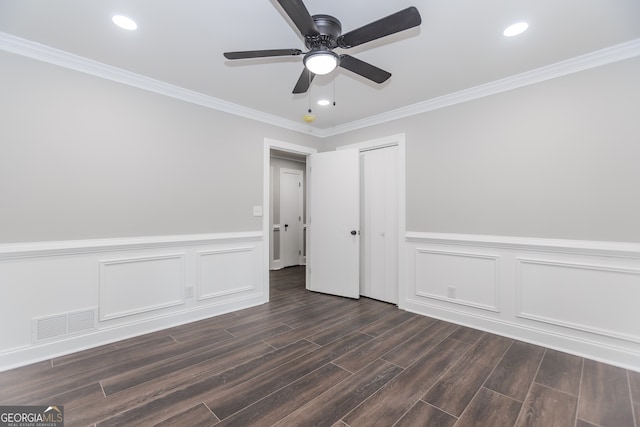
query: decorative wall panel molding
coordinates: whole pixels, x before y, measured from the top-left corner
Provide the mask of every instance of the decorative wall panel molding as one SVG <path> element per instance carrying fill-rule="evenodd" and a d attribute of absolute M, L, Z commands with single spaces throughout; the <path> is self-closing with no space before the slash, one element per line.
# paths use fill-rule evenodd
<path fill-rule="evenodd" d="M 639 291 L 640 283 L 640 269 L 634 269 L 588 263 L 579 263 L 537 259 L 517 258 L 518 273 L 517 284 L 517 317 L 629 341 L 640 344 L 640 323 L 638 315 L 638 301 L 628 297 Z"/>
<path fill-rule="evenodd" d="M 640 371 L 640 326 L 637 303 L 640 299 L 640 244 L 520 238 L 432 233 L 407 233 L 405 247 L 407 255 L 404 308 L 410 311 L 507 336 L 548 347 Z M 488 310 L 494 297 L 497 311 Z M 473 290 L 479 293 L 466 295 Z"/>
<path fill-rule="evenodd" d="M 224 249 L 198 252 L 198 280 L 197 284 L 198 300 L 203 300 L 249 291 L 254 290 L 256 277 L 252 268 L 247 268 L 254 264 L 255 253 L 253 247 L 240 247 L 238 248 Z"/>
<path fill-rule="evenodd" d="M 113 319 L 184 304 L 183 294 L 185 270 L 185 253 L 150 257 L 128 258 L 100 262 L 100 293 L 99 316 L 100 321 Z"/>
<path fill-rule="evenodd" d="M 263 272 L 265 252 L 262 232 L 243 232 L 199 235 L 167 236 L 0 245 L 0 282 L 3 286 L 3 296 L 0 300 L 0 323 L 13 325 L 3 332 L 3 339 L 0 343 L 0 371 L 166 328 L 261 304 L 268 298 L 266 276 Z"/>
<path fill-rule="evenodd" d="M 498 256 L 479 253 L 448 251 L 418 248 L 415 252 L 416 277 L 415 286 L 415 295 L 455 304 L 463 305 L 493 312 L 499 312 L 497 297 L 498 293 Z"/>

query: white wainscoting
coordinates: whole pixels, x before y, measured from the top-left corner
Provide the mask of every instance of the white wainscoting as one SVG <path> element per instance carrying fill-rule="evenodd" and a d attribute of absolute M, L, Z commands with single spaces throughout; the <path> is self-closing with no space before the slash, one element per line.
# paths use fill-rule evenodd
<path fill-rule="evenodd" d="M 198 251 L 198 268 L 197 295 L 198 300 L 205 300 L 255 290 L 255 278 L 258 273 L 254 270 L 261 268 L 260 260 L 255 258 L 257 254 L 253 247 L 239 247 L 237 248 L 203 251 Z"/>
<path fill-rule="evenodd" d="M 264 247 L 262 232 L 244 232 L 198 235 L 113 239 L 0 245 L 0 283 L 3 293 L 0 299 L 0 322 L 12 328 L 2 328 L 0 340 L 0 371 L 135 336 L 264 303 L 268 299 L 267 277 L 263 271 Z"/>
<path fill-rule="evenodd" d="M 499 312 L 497 295 L 499 290 L 498 269 L 499 256 L 468 252 L 419 249 L 416 251 L 415 294 L 422 297 L 455 303 L 494 312 Z"/>
<path fill-rule="evenodd" d="M 185 276 L 184 271 L 185 253 L 178 254 L 118 259 L 100 262 L 100 281 L 99 320 L 104 321 L 174 306 L 184 304 L 183 292 Z"/>
<path fill-rule="evenodd" d="M 488 331 L 640 371 L 640 244 L 478 236 L 431 233 L 407 233 L 405 298 L 401 306 L 410 311 Z"/>

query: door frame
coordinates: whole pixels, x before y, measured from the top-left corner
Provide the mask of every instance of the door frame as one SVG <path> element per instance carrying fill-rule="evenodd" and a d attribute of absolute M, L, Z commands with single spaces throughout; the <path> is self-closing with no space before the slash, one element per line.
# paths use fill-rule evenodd
<path fill-rule="evenodd" d="M 394 146 L 398 146 L 398 247 L 398 307 L 404 310 L 406 297 L 405 282 L 406 270 L 405 272 L 406 260 L 405 246 L 406 236 L 406 134 L 402 133 L 376 139 L 368 140 L 348 145 L 338 146 L 336 150 L 355 148 L 359 149 L 360 152 Z"/>
<path fill-rule="evenodd" d="M 319 151 L 315 148 L 309 147 L 276 140 L 265 137 L 263 145 L 263 214 L 262 221 L 263 239 L 264 243 L 263 248 L 263 284 L 264 288 L 263 293 L 263 303 L 269 302 L 269 293 L 270 283 L 269 279 L 270 251 L 271 244 L 270 229 L 270 165 L 271 149 L 303 155 L 307 157 Z M 307 202 L 307 206 L 309 206 L 308 201 L 309 196 L 308 191 L 310 178 L 309 177 L 309 163 L 307 160 L 307 178 L 304 183 L 304 192 Z M 306 253 L 309 254 L 308 247 L 311 236 L 310 230 L 307 227 L 306 244 Z M 308 224 L 307 218 L 304 218 L 304 223 Z"/>

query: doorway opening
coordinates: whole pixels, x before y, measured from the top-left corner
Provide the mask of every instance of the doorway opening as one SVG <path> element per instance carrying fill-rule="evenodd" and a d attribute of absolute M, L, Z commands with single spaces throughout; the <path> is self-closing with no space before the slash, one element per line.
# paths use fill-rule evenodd
<path fill-rule="evenodd" d="M 306 263 L 306 174 L 306 156 L 294 153 L 270 149 L 270 200 L 269 204 L 270 216 L 270 271 L 288 267 L 302 265 Z"/>
<path fill-rule="evenodd" d="M 275 218 L 273 211 L 276 205 L 271 200 L 274 172 L 271 163 L 272 151 L 279 157 L 299 156 L 299 162 L 304 162 L 306 172 L 300 185 L 305 191 L 303 198 L 306 204 L 302 207 L 303 237 L 302 263 L 306 264 L 305 273 L 307 289 L 327 293 L 336 293 L 317 288 L 314 284 L 333 282 L 317 278 L 333 268 L 316 268 L 312 264 L 323 257 L 317 250 L 317 246 L 310 248 L 317 241 L 314 237 L 319 225 L 316 221 L 319 217 L 311 215 L 312 220 L 306 220 L 314 209 L 314 204 L 321 206 L 331 205 L 336 210 L 342 210 L 343 203 L 335 203 L 335 197 L 331 197 L 332 203 L 319 203 L 315 198 L 318 182 L 325 182 L 318 173 L 319 160 L 329 152 L 324 152 L 313 157 L 313 177 L 310 173 L 311 163 L 310 156 L 317 153 L 317 149 L 278 141 L 265 138 L 264 155 L 263 205 L 268 208 L 264 209 L 263 226 L 265 244 L 264 257 L 265 275 L 264 302 L 269 302 L 269 271 L 272 265 L 272 253 L 274 261 L 283 257 L 271 250 L 275 244 L 280 251 L 281 239 L 276 233 L 282 233 L 284 224 L 291 226 L 290 222 L 282 222 L 281 218 Z M 404 283 L 404 239 L 406 234 L 405 219 L 405 134 L 401 134 L 337 148 L 337 151 L 348 150 L 356 153 L 354 160 L 355 170 L 359 169 L 359 153 L 390 147 L 397 147 L 395 159 L 397 179 L 391 181 L 391 189 L 397 190 L 391 202 L 397 205 L 397 221 L 391 226 L 393 230 L 384 231 L 384 237 L 388 240 L 395 240 L 397 251 L 390 259 L 390 267 L 385 269 L 385 274 L 394 287 L 393 291 L 394 295 L 392 303 L 397 304 L 399 308 L 403 308 L 405 296 Z M 360 294 L 361 284 L 359 278 L 361 256 L 357 256 L 354 262 L 348 262 L 356 267 L 356 279 L 349 281 L 349 286 L 355 285 L 354 295 L 356 299 Z M 357 236 L 352 245 L 359 248 L 360 235 L 355 230 L 360 228 L 356 219 L 354 229 L 350 226 L 346 233 L 350 236 Z M 356 190 L 350 198 L 361 201 Z M 356 172 L 355 179 L 359 181 L 360 175 Z M 324 237 L 325 233 L 319 233 L 317 238 Z M 312 280 L 311 269 L 315 270 L 313 276 L 316 280 Z M 378 300 L 387 298 L 371 296 Z M 343 259 L 334 265 L 343 264 Z M 281 262 L 280 269 L 285 264 Z"/>
<path fill-rule="evenodd" d="M 263 302 L 268 302 L 270 298 L 270 271 L 274 268 L 282 268 L 282 263 L 274 263 L 275 260 L 280 260 L 281 242 L 280 233 L 283 232 L 284 224 L 289 224 L 288 230 L 292 225 L 288 222 L 282 223 L 278 217 L 274 223 L 274 214 L 275 204 L 272 200 L 273 190 L 273 178 L 275 167 L 272 167 L 272 154 L 285 160 L 292 161 L 294 166 L 290 163 L 288 167 L 282 169 L 297 170 L 304 169 L 301 186 L 303 194 L 303 202 L 301 218 L 302 228 L 302 244 L 300 264 L 305 264 L 308 245 L 308 234 L 305 226 L 307 217 L 306 208 L 308 181 L 308 170 L 307 157 L 317 152 L 315 148 L 265 138 L 263 148 L 263 207 L 262 227 L 264 239 L 263 262 L 264 267 L 263 286 Z"/>

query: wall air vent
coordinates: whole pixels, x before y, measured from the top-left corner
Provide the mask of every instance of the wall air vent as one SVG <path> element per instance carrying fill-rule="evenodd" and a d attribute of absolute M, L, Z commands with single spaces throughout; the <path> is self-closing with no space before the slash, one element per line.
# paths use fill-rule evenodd
<path fill-rule="evenodd" d="M 36 324 L 36 329 L 35 334 L 37 342 L 38 341 L 61 336 L 66 334 L 66 316 L 62 315 L 43 319 L 39 319 L 35 322 Z"/>
<path fill-rule="evenodd" d="M 96 329 L 96 309 L 90 309 L 88 310 L 59 314 L 52 316 L 34 319 L 32 322 L 32 342 L 46 341 Z"/>

